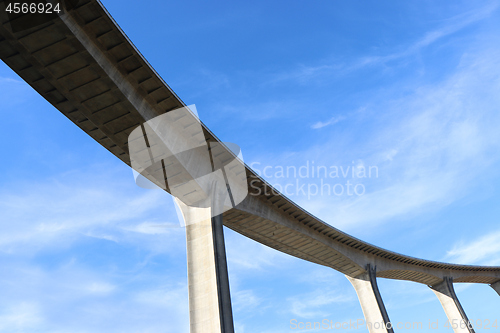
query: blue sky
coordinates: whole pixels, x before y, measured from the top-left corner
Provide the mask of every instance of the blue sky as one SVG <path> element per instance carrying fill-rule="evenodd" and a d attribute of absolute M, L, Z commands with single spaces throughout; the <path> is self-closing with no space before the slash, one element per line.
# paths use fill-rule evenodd
<path fill-rule="evenodd" d="M 202 121 L 222 140 L 239 144 L 246 163 L 258 169 L 315 165 L 357 168 L 376 166 L 377 178 L 326 178 L 331 186 L 349 181 L 364 186 L 364 195 L 314 195 L 294 194 L 289 197 L 326 222 L 368 242 L 398 252 L 427 259 L 467 264 L 500 265 L 500 169 L 500 46 L 500 3 L 491 1 L 349 1 L 203 2 L 127 1 L 104 0 L 104 5 L 156 70 L 187 104 L 195 104 Z M 188 315 L 184 229 L 179 227 L 172 199 L 166 193 L 136 187 L 130 169 L 70 122 L 2 63 L 0 67 L 0 136 L 3 159 L 0 184 L 0 332 L 188 332 Z M 226 229 L 231 289 L 237 332 L 292 332 L 289 321 L 356 320 L 363 316 L 354 291 L 342 273 L 278 253 Z M 452 331 L 443 327 L 446 318 L 435 295 L 425 286 L 409 282 L 378 280 L 392 322 L 439 321 L 439 332 Z M 456 291 L 470 319 L 482 321 L 499 319 L 500 297 L 487 285 L 456 285 Z M 265 177 L 278 187 L 296 183 L 295 177 L 282 178 L 268 172 Z M 300 179 L 303 184 L 320 184 L 321 178 Z"/>

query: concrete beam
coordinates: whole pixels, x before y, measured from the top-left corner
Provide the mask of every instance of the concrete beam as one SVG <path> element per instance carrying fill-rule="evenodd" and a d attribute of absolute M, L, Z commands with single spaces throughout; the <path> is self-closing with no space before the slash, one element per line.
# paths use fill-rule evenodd
<path fill-rule="evenodd" d="M 437 296 L 447 316 L 450 325 L 453 329 L 455 333 L 473 333 L 475 332 L 471 325 L 469 325 L 469 321 L 464 310 L 461 305 L 458 299 L 454 290 L 452 278 L 445 277 L 442 282 L 432 286 L 429 286 Z"/>
<path fill-rule="evenodd" d="M 182 212 L 186 225 L 188 284 L 190 323 L 190 333 L 234 333 L 227 267 L 223 233 L 222 216 L 211 217 L 211 208 L 189 207 L 176 198 L 177 204 Z"/>
<path fill-rule="evenodd" d="M 500 297 L 500 281 L 497 281 L 497 282 L 490 285 L 499 295 Z"/>
<path fill-rule="evenodd" d="M 367 272 L 355 277 L 346 276 L 354 287 L 361 305 L 367 327 L 370 333 L 394 333 L 391 323 L 377 285 L 376 276 L 376 269 L 370 265 L 367 265 Z"/>

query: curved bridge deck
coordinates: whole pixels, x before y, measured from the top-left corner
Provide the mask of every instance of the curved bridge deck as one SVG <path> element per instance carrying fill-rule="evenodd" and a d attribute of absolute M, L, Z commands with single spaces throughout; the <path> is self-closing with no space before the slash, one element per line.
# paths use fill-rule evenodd
<path fill-rule="evenodd" d="M 99 143 L 124 162 L 130 165 L 127 143 L 128 136 L 134 128 L 153 117 L 185 105 L 146 61 L 100 3 L 94 0 L 82 0 L 68 12 L 71 21 L 83 36 L 78 36 L 68 22 L 58 17 L 34 27 L 14 32 L 6 14 L 2 10 L 0 33 L 0 58 L 56 108 Z M 494 283 L 500 280 L 500 267 L 485 267 L 449 264 L 418 259 L 382 249 L 348 235 L 313 216 L 282 195 L 265 194 L 253 195 L 252 190 L 271 186 L 246 166 L 247 179 L 254 182 L 248 198 L 234 209 L 224 214 L 224 224 L 235 231 L 266 245 L 299 258 L 332 268 L 353 277 L 365 272 L 366 264 L 376 265 L 378 277 L 406 280 L 432 285 L 442 280 L 444 276 L 452 277 L 455 282 Z M 127 84 L 153 110 L 153 114 L 147 115 L 138 111 L 130 97 L 124 93 L 123 84 Z M 206 141 L 219 141 L 210 130 L 204 126 Z M 112 77 L 114 73 L 121 79 L 121 83 Z"/>

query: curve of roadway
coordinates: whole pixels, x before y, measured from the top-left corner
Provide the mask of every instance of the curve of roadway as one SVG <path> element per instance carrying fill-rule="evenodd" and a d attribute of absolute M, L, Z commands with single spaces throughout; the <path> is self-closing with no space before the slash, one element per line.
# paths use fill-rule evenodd
<path fill-rule="evenodd" d="M 3 7 L 4 3 L 0 1 L 0 58 L 43 97 L 96 141 L 124 162 L 130 165 L 127 143 L 128 136 L 135 127 L 154 117 L 185 105 L 148 63 L 127 37 L 98 0 L 70 1 L 76 5 L 65 13 L 34 26 L 23 29 L 16 28 L 16 22 L 22 24 L 23 17 L 8 17 Z M 454 282 L 493 283 L 500 281 L 500 267 L 461 265 L 419 259 L 389 251 L 355 238 L 321 221 L 281 194 L 276 195 L 262 190 L 260 195 L 250 195 L 236 207 L 224 213 L 224 224 L 235 231 L 268 246 L 296 257 L 329 267 L 353 277 L 363 273 L 368 264 L 376 267 L 378 277 L 413 281 L 429 285 L 441 282 L 444 277 L 452 277 Z M 245 165 L 250 191 L 271 186 Z M 203 126 L 206 141 L 220 141 L 208 128 Z"/>

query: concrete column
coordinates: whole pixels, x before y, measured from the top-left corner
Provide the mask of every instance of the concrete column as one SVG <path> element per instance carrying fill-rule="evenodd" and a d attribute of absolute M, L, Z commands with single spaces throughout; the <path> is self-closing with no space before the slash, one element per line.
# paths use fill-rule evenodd
<path fill-rule="evenodd" d="M 447 316 L 450 325 L 453 329 L 455 333 L 474 333 L 474 329 L 469 325 L 469 321 L 456 295 L 454 290 L 452 278 L 445 277 L 442 282 L 432 286 L 429 286 L 437 296 Z"/>
<path fill-rule="evenodd" d="M 217 281 L 218 297 L 220 312 L 220 320 L 223 326 L 222 333 L 234 333 L 232 310 L 229 281 L 224 239 L 223 226 L 223 216 L 220 214 L 212 218 L 212 224 L 214 247 L 214 251 L 215 265 Z"/>
<path fill-rule="evenodd" d="M 370 265 L 367 265 L 367 272 L 355 277 L 346 276 L 354 287 L 361 305 L 367 327 L 370 333 L 394 333 L 391 323 L 377 285 L 375 268 Z"/>
<path fill-rule="evenodd" d="M 176 202 L 181 210 L 186 224 L 188 279 L 189 307 L 190 315 L 190 333 L 234 333 L 227 267 L 224 243 L 222 215 L 211 217 L 211 208 L 200 208 L 187 206 L 176 198 Z"/>
<path fill-rule="evenodd" d="M 490 285 L 500 296 L 500 281 L 498 281 L 495 283 Z"/>

